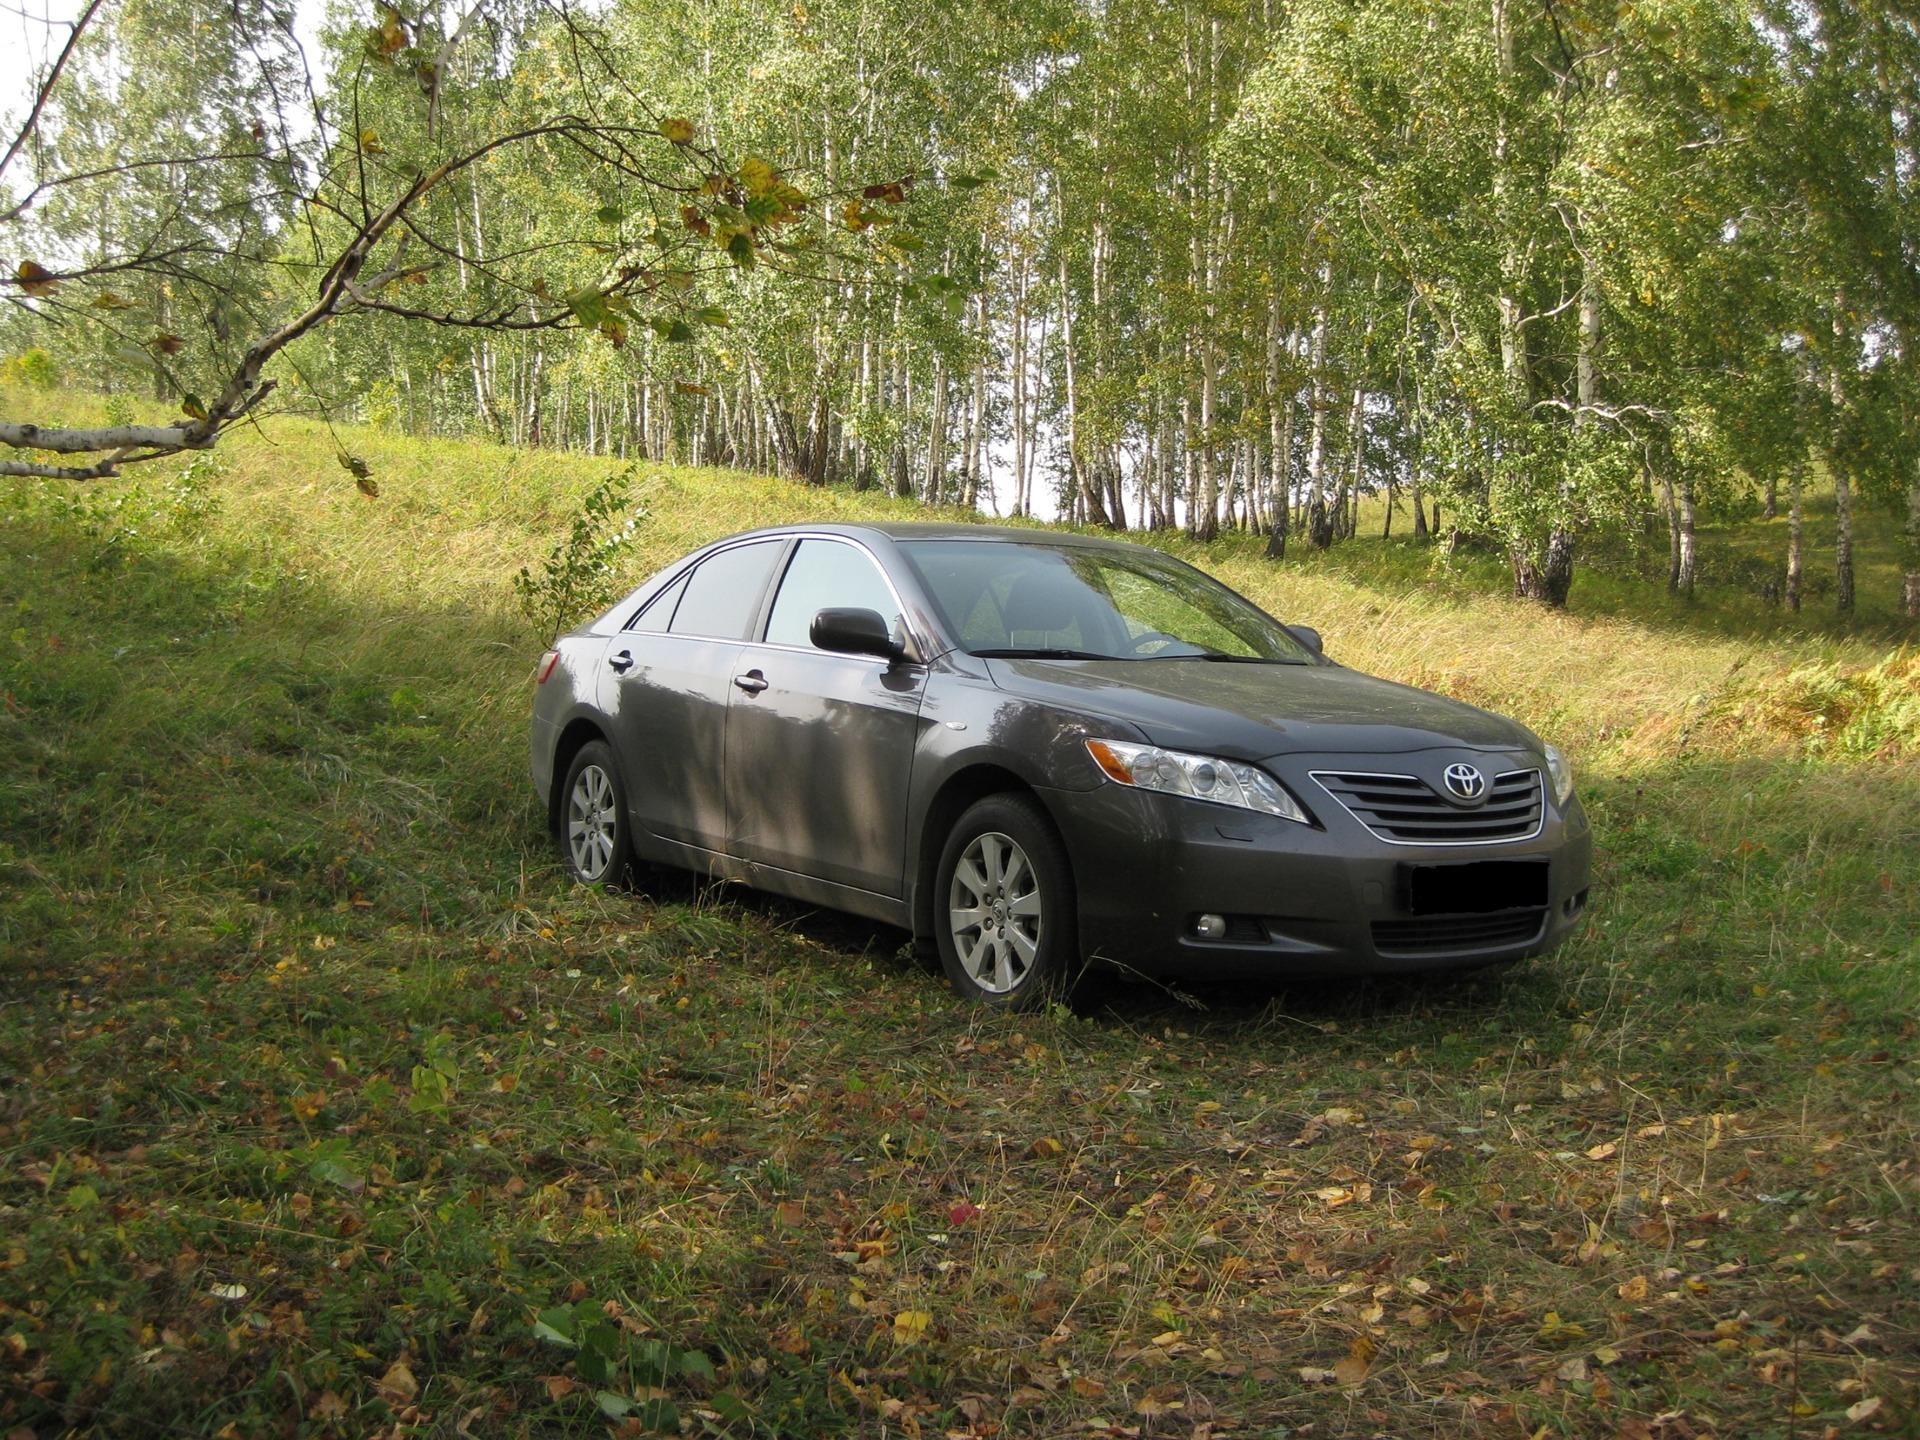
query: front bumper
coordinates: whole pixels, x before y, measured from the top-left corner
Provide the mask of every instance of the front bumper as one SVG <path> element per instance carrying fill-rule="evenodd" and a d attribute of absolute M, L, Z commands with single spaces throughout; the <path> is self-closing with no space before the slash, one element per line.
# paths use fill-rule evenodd
<path fill-rule="evenodd" d="M 1548 952 L 1571 935 L 1585 906 L 1591 873 L 1592 832 L 1576 797 L 1564 810 L 1549 801 L 1538 835 L 1524 841 L 1445 846 L 1389 844 L 1321 792 L 1311 796 L 1315 827 L 1228 807 L 1108 783 L 1089 791 L 1045 791 L 1042 797 L 1060 826 L 1074 865 L 1082 951 L 1087 957 L 1151 975 L 1268 978 L 1314 978 L 1472 969 Z M 1498 859 L 1546 860 L 1548 867 L 1546 904 L 1454 915 L 1415 915 L 1409 901 L 1408 866 Z M 1220 939 L 1201 938 L 1194 925 L 1202 914 L 1225 917 L 1228 932 Z M 1303 797 L 1308 789 L 1290 773 L 1282 777 Z"/>

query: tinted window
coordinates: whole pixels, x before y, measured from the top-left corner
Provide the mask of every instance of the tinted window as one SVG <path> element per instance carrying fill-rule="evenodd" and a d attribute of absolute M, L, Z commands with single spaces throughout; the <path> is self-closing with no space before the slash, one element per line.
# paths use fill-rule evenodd
<path fill-rule="evenodd" d="M 634 630 L 652 632 L 665 631 L 675 611 L 676 604 L 687 583 L 687 577 L 683 576 L 650 600 L 628 628 Z"/>
<path fill-rule="evenodd" d="M 1307 651 L 1293 636 L 1235 593 L 1191 567 L 1149 550 L 964 540 L 902 542 L 900 548 L 918 572 L 941 615 L 973 654 L 1060 654 L 1107 659 L 1216 659 L 1311 663 Z"/>
<path fill-rule="evenodd" d="M 772 566 L 785 544 L 775 541 L 736 546 L 702 562 L 688 579 L 668 630 L 673 634 L 728 639 L 746 639 Z"/>
<path fill-rule="evenodd" d="M 831 607 L 862 608 L 878 612 L 891 625 L 898 617 L 898 607 L 878 567 L 866 554 L 850 545 L 830 541 L 810 540 L 802 541 L 785 574 L 768 623 L 766 638 L 767 643 L 810 646 L 810 625 L 817 611 Z"/>

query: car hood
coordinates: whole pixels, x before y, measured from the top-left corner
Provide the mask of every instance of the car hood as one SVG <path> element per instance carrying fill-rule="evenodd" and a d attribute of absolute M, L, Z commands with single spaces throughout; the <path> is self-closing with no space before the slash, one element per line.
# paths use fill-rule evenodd
<path fill-rule="evenodd" d="M 995 659 L 988 662 L 1000 689 L 1040 702 L 1130 722 L 1158 745 L 1255 761 L 1287 753 L 1396 753 L 1443 747 L 1508 750 L 1536 748 L 1530 732 L 1516 722 L 1446 697 L 1337 666 L 1220 663 L 1188 659 L 1117 661 Z"/>

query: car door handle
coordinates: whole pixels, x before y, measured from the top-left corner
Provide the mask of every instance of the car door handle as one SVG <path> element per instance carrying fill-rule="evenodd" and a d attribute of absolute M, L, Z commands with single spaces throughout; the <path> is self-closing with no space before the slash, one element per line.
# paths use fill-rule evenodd
<path fill-rule="evenodd" d="M 635 662 L 629 650 L 624 650 L 608 657 L 608 663 L 617 673 L 623 674 L 633 666 Z"/>
<path fill-rule="evenodd" d="M 734 678 L 733 683 L 743 691 L 749 694 L 757 694 L 770 687 L 762 672 L 756 669 Z"/>

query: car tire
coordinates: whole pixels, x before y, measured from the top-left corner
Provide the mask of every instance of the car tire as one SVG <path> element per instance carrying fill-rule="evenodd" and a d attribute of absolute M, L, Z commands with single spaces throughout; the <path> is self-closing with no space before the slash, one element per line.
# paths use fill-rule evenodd
<path fill-rule="evenodd" d="M 634 862 L 630 834 L 631 822 L 622 780 L 610 746 L 598 739 L 581 746 L 568 767 L 559 798 L 556 831 L 562 863 L 577 882 L 619 890 L 630 882 Z"/>
<path fill-rule="evenodd" d="M 1031 797 L 1002 793 L 980 800 L 963 814 L 948 834 L 935 876 L 935 936 L 942 965 L 954 990 L 962 997 L 1004 1009 L 1033 1009 L 1064 993 L 1078 968 L 1075 886 L 1065 847 L 1045 811 Z"/>

